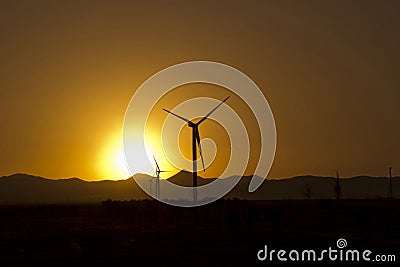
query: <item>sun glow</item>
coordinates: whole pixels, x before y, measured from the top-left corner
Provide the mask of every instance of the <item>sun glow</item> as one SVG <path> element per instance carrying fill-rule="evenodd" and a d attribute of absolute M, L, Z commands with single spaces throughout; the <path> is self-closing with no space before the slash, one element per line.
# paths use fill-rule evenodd
<path fill-rule="evenodd" d="M 171 172 L 162 173 L 161 178 L 168 178 L 177 172 L 173 166 L 169 164 L 167 160 L 163 155 L 161 148 L 161 143 L 157 142 L 153 136 L 149 135 L 148 138 L 148 155 L 144 154 L 144 155 L 139 154 L 135 155 L 135 162 L 134 167 L 139 168 L 130 171 L 134 172 L 131 174 L 127 165 L 126 164 L 123 146 L 122 133 L 116 132 L 110 136 L 101 151 L 98 163 L 98 167 L 99 179 L 116 180 L 126 179 L 137 173 L 144 173 L 150 175 L 155 175 L 155 164 L 153 159 L 153 155 L 157 159 L 158 163 L 162 169 Z M 148 169 L 141 168 L 148 165 L 147 160 L 150 160 L 152 166 Z M 134 142 L 131 142 L 134 146 L 139 145 Z M 140 149 L 135 149 L 135 151 L 140 151 Z"/>

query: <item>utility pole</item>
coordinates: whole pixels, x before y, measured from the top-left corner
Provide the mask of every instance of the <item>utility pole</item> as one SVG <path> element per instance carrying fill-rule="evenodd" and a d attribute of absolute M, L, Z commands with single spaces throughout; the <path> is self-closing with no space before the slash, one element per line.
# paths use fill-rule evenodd
<path fill-rule="evenodd" d="M 306 187 L 305 196 L 307 200 L 310 200 L 311 198 L 311 190 L 309 182 L 308 184 L 307 182 Z"/>
<path fill-rule="evenodd" d="M 389 188 L 390 192 L 389 190 L 390 195 L 390 199 L 393 199 L 393 195 L 392 180 L 392 167 L 389 167 Z"/>
<path fill-rule="evenodd" d="M 340 179 L 338 171 L 336 171 L 336 182 L 335 186 L 336 200 L 339 200 L 341 195 L 341 188 Z"/>

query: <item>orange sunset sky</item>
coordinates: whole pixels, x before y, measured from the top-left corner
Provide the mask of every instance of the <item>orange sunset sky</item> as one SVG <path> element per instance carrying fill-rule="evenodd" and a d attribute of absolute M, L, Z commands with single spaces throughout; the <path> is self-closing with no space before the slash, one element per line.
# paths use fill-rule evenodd
<path fill-rule="evenodd" d="M 78 177 L 87 180 L 128 178 L 129 174 L 124 167 L 122 149 L 122 125 L 126 108 L 136 89 L 153 74 L 171 65 L 192 60 L 207 60 L 219 62 L 235 67 L 245 73 L 258 84 L 270 104 L 277 126 L 277 145 L 276 156 L 269 177 L 278 178 L 307 174 L 332 176 L 337 168 L 342 176 L 366 175 L 381 176 L 387 175 L 387 168 L 393 165 L 394 175 L 400 171 L 400 34 L 400 1 L 22 1 L 0 1 L 0 176 L 21 172 L 52 178 Z M 214 86 L 193 84 L 178 88 L 157 105 L 161 111 L 162 107 L 171 108 L 190 97 L 205 96 L 223 99 L 229 92 Z M 237 110 L 252 133 L 251 149 L 252 156 L 247 173 L 251 173 L 257 158 L 258 131 L 248 108 L 238 99 L 233 96 L 228 104 Z M 201 129 L 203 137 L 215 137 L 219 146 L 227 145 L 223 129 L 211 122 Z M 215 163 L 203 176 L 212 177 L 219 174 L 226 160 L 223 152 Z M 190 157 L 190 133 L 187 129 L 181 132 L 180 143 L 184 154 Z M 152 112 L 154 136 L 167 114 Z M 156 147 L 153 152 L 158 155 L 161 150 Z"/>

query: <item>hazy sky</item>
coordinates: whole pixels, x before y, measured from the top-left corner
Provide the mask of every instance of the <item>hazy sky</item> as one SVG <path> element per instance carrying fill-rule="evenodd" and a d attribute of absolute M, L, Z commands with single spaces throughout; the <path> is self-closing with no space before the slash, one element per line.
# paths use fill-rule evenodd
<path fill-rule="evenodd" d="M 121 129 L 125 110 L 136 89 L 153 74 L 168 66 L 191 60 L 209 60 L 228 64 L 244 72 L 257 83 L 268 100 L 275 117 L 278 141 L 275 160 L 269 177 L 286 177 L 303 174 L 332 175 L 337 168 L 343 176 L 361 175 L 387 175 L 387 166 L 392 166 L 395 174 L 400 172 L 400 15 L 400 1 L 217 1 L 117 1 L 4 1 L 0 1 L 0 138 L 0 176 L 21 172 L 56 178 L 76 176 L 89 180 L 120 177 L 113 162 L 119 156 Z"/>

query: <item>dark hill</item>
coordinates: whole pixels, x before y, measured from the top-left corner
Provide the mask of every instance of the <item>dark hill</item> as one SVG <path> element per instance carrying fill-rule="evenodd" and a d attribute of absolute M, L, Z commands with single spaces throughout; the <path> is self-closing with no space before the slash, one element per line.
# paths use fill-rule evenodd
<path fill-rule="evenodd" d="M 79 203 L 97 203 L 108 199 L 119 200 L 142 199 L 148 198 L 147 194 L 137 185 L 133 178 L 117 181 L 103 181 L 89 182 L 76 178 L 52 180 L 25 174 L 16 174 L 10 176 L 0 177 L 0 204 L 26 204 Z M 240 180 L 238 184 L 226 197 L 232 198 L 234 197 L 252 200 L 305 199 L 307 184 L 310 190 L 311 199 L 335 198 L 334 188 L 335 179 L 331 177 L 300 176 L 286 179 L 274 180 L 266 180 L 262 186 L 254 193 L 248 193 L 248 188 L 251 177 L 245 176 Z M 389 179 L 385 177 L 378 178 L 374 177 L 361 176 L 341 179 L 342 189 L 342 198 L 388 198 Z M 182 171 L 168 180 L 172 182 L 184 186 L 192 186 L 192 173 Z M 400 178 L 396 176 L 393 180 L 393 187 L 394 197 L 400 198 Z M 199 187 L 214 180 L 199 178 L 198 182 Z M 135 174 L 136 178 L 150 180 L 150 176 L 143 174 Z"/>
<path fill-rule="evenodd" d="M 168 181 L 177 185 L 189 187 L 191 187 L 193 182 L 193 177 L 191 172 L 183 171 L 182 171 L 169 178 Z M 197 180 L 198 186 L 201 186 L 209 183 L 213 181 L 214 179 L 209 178 L 207 179 L 203 178 L 200 176 L 198 176 L 198 182 Z"/>

